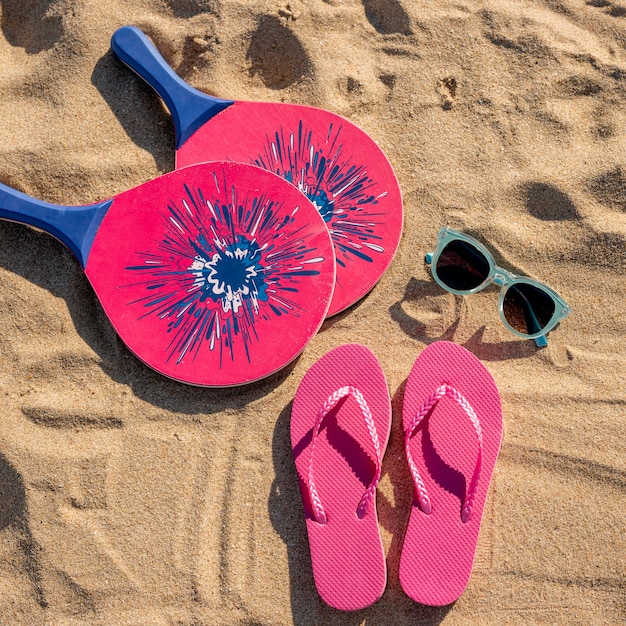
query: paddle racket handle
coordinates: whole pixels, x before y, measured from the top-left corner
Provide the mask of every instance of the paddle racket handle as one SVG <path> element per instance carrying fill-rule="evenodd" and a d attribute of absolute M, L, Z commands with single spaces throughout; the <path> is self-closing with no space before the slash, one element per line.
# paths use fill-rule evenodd
<path fill-rule="evenodd" d="M 176 137 L 176 148 L 180 148 L 203 124 L 223 110 L 234 103 L 234 101 L 218 99 L 193 88 L 176 74 L 141 30 L 132 26 L 124 26 L 115 31 L 111 40 L 111 48 L 121 61 L 135 72 L 155 90 L 168 107 L 173 119 Z"/>
<path fill-rule="evenodd" d="M 0 219 L 11 221 L 36 227 L 55 237 L 70 249 L 84 268 L 96 233 L 112 201 L 110 200 L 91 205 L 81 206 L 65 206 L 48 203 L 31 197 L 0 183 Z"/>

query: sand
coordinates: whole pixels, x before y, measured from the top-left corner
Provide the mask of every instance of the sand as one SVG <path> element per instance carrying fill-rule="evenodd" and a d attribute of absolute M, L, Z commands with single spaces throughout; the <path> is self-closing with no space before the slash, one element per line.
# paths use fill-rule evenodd
<path fill-rule="evenodd" d="M 110 53 L 110 35 L 124 23 L 141 26 L 181 77 L 216 96 L 253 100 L 282 100 L 326 108 L 349 118 L 377 140 L 395 169 L 404 196 L 404 232 L 396 258 L 375 289 L 356 306 L 327 321 L 296 361 L 268 379 L 233 390 L 196 389 L 160 376 L 136 359 L 116 336 L 72 254 L 50 235 L 5 221 L 0 226 L 0 623 L 13 625 L 492 624 L 617 624 L 626 621 L 626 393 L 626 316 L 626 3 L 622 0 L 473 1 L 469 0 L 255 0 L 6 0 L 0 8 L 0 181 L 50 202 L 89 204 L 174 169 L 174 134 L 168 114 L 156 96 Z M 326 607 L 316 594 L 289 436 L 290 405 L 307 368 L 331 348 L 356 340 L 368 346 L 380 359 L 393 398 L 394 424 L 378 494 L 378 507 L 389 572 L 388 590 L 375 606 L 351 615 Z M 502 395 L 505 435 L 484 516 L 473 575 L 463 596 L 448 608 L 415 605 L 403 592 L 396 574 L 412 497 L 400 426 L 404 383 L 419 352 L 436 339 L 452 340 L 470 349 L 490 370 Z M 444 292 L 433 282 L 422 260 L 443 224 L 472 233 L 487 244 L 506 268 L 548 282 L 574 309 L 541 350 L 509 333 L 499 321 L 496 288 L 463 299 Z"/>

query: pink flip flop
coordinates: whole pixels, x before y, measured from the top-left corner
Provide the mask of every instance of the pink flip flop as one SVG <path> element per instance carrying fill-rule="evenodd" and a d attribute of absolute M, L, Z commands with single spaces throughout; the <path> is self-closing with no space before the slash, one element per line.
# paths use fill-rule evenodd
<path fill-rule="evenodd" d="M 291 421 L 291 439 L 304 507 L 315 582 L 320 596 L 328 605 L 341 610 L 358 610 L 371 605 L 381 597 L 387 583 L 386 563 L 379 531 L 376 507 L 376 487 L 381 475 L 381 464 L 390 434 L 391 408 L 387 383 L 377 358 L 363 345 L 347 344 L 332 350 L 313 365 L 305 375 L 294 398 Z"/>
<path fill-rule="evenodd" d="M 473 564 L 484 505 L 502 439 L 502 420 L 499 394 L 493 379 L 487 370 L 474 355 L 459 345 L 441 341 L 429 345 L 415 362 L 406 385 L 403 408 L 403 423 L 406 453 L 414 484 L 414 500 L 401 554 L 399 577 L 405 593 L 419 603 L 435 606 L 448 605 L 460 597 L 468 583 Z"/>

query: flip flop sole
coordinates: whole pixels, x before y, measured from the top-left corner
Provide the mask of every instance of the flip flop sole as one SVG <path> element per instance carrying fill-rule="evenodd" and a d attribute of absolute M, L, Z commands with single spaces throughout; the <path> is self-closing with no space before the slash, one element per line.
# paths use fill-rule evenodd
<path fill-rule="evenodd" d="M 343 610 L 358 610 L 373 604 L 382 596 L 386 585 L 386 565 L 377 520 L 375 494 L 364 515 L 360 516 L 356 510 L 376 471 L 376 457 L 373 443 L 360 406 L 352 396 L 340 402 L 325 417 L 316 440 L 313 467 L 316 487 L 327 518 L 327 523 L 319 523 L 315 518 L 308 484 L 313 430 L 320 409 L 339 388 L 351 386 L 361 392 L 371 412 L 380 444 L 381 460 L 388 442 L 391 424 L 391 408 L 388 387 L 382 370 L 375 356 L 364 345 L 348 344 L 332 350 L 311 367 L 301 382 L 294 399 L 291 421 L 291 436 L 295 462 L 304 506 L 315 583 L 322 599 L 332 607 Z"/>
<path fill-rule="evenodd" d="M 460 393 L 474 410 L 482 433 L 482 462 L 470 519 L 462 522 L 462 512 L 480 452 L 477 431 L 468 414 L 449 393 L 440 398 L 415 430 L 409 444 L 411 455 L 424 484 L 432 509 L 427 515 L 415 496 L 403 545 L 399 574 L 401 585 L 408 596 L 419 603 L 435 606 L 447 605 L 458 599 L 467 585 L 472 570 L 483 510 L 502 438 L 502 419 L 499 393 L 489 372 L 473 354 L 459 345 L 447 342 L 435 342 L 426 348 L 415 362 L 406 384 L 403 407 L 403 426 L 405 431 L 436 390 L 446 384 Z"/>

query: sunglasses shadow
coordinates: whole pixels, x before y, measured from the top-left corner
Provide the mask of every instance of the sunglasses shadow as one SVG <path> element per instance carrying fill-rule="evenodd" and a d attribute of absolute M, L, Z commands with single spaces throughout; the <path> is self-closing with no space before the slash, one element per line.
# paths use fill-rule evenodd
<path fill-rule="evenodd" d="M 390 315 L 404 333 L 410 337 L 428 345 L 437 341 L 453 341 L 460 323 L 464 300 L 464 296 L 455 296 L 454 321 L 437 336 L 433 337 L 429 332 L 429 325 L 412 316 L 407 313 L 403 304 L 408 303 L 418 304 L 427 298 L 435 298 L 450 295 L 433 282 L 411 278 L 405 290 L 403 297 L 389 308 Z M 468 340 L 461 344 L 482 360 L 493 361 L 528 358 L 537 352 L 537 348 L 532 340 L 518 339 L 500 342 L 488 342 L 484 341 L 485 326 L 481 326 Z M 497 295 L 494 295 L 494 307 L 497 307 Z"/>
<path fill-rule="evenodd" d="M 428 345 L 436 341 L 443 340 L 452 341 L 460 320 L 461 306 L 455 306 L 455 321 L 437 337 L 428 337 L 429 326 L 424 322 L 411 316 L 403 307 L 403 303 L 417 303 L 427 298 L 436 298 L 446 294 L 435 282 L 419 280 L 415 278 L 411 278 L 405 290 L 403 297 L 389 308 L 390 315 L 404 333 L 410 337 L 421 341 Z M 457 303 L 463 303 L 458 298 Z"/>
<path fill-rule="evenodd" d="M 527 358 L 537 353 L 538 349 L 535 345 L 533 341 L 521 338 L 503 342 L 485 342 L 483 339 L 486 327 L 482 326 L 462 345 L 477 356 L 479 359 L 489 361 L 502 361 L 506 360 Z"/>

